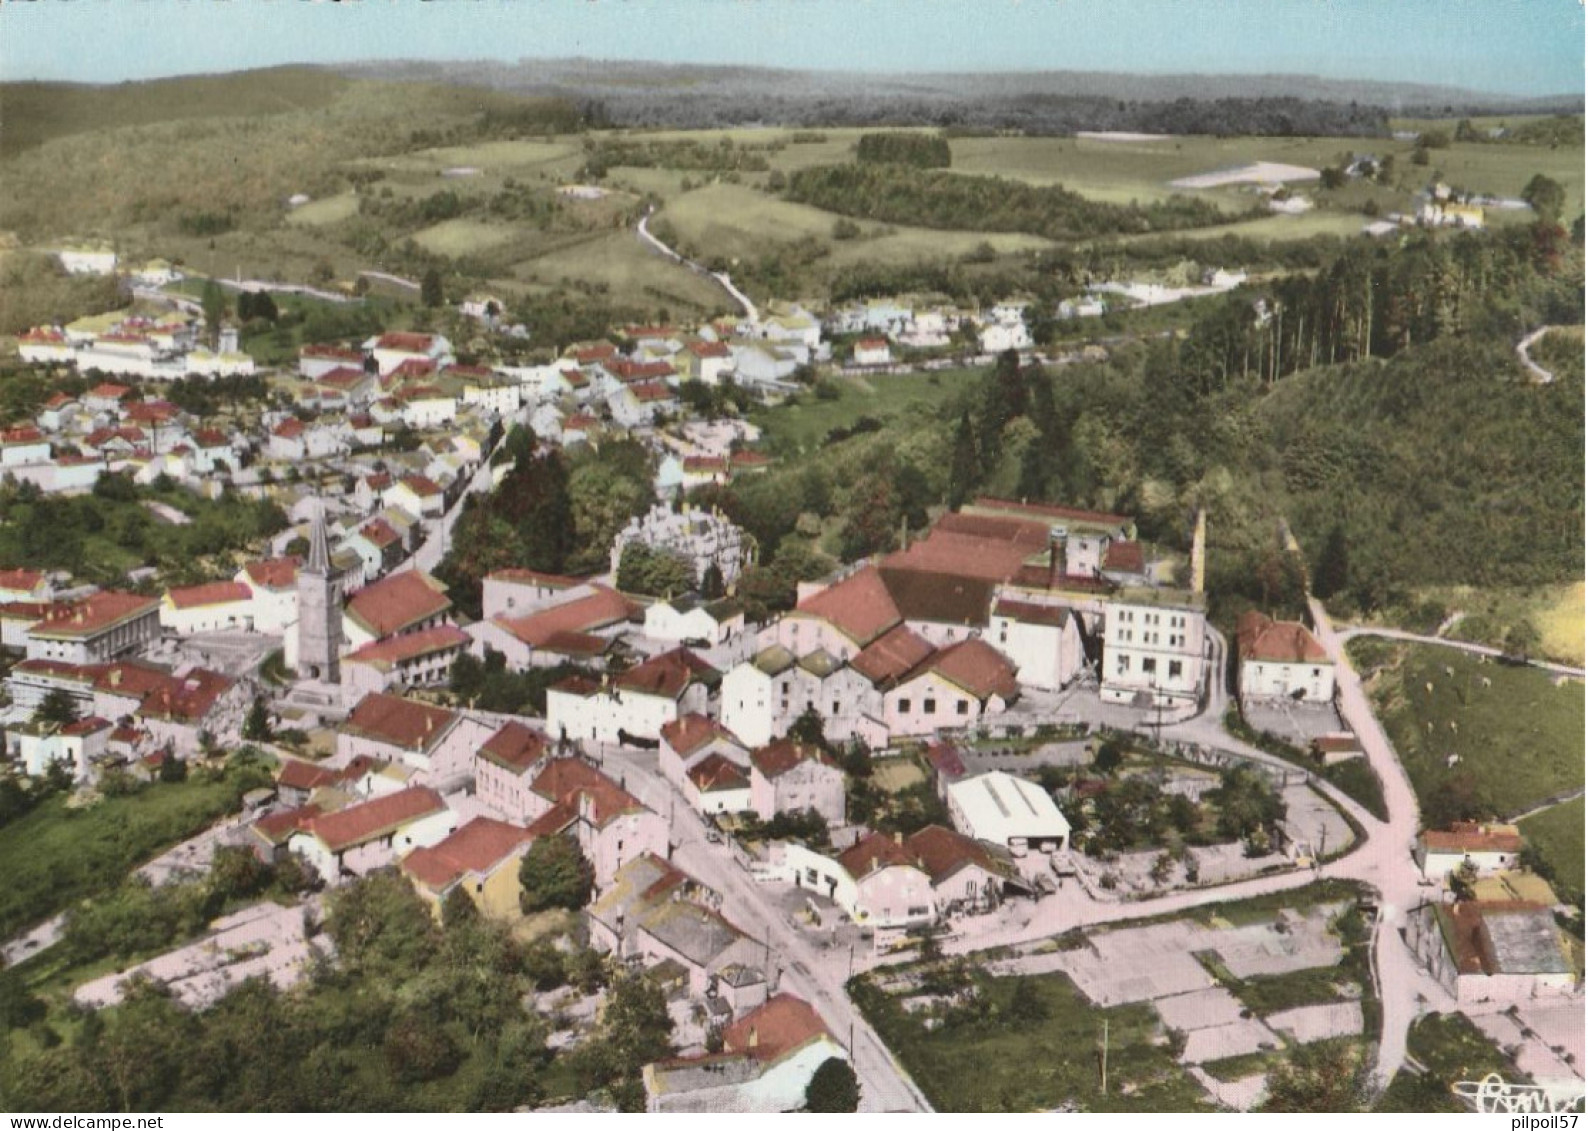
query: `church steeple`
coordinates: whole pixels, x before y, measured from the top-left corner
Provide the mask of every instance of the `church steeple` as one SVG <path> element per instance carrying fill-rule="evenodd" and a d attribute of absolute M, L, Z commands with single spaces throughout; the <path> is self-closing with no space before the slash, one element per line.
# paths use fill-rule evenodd
<path fill-rule="evenodd" d="M 333 684 L 339 682 L 339 661 L 342 639 L 341 577 L 331 563 L 323 500 L 317 498 L 309 538 L 309 558 L 298 573 L 297 669 L 299 677 Z"/>
<path fill-rule="evenodd" d="M 304 568 L 310 573 L 322 576 L 330 576 L 331 566 L 325 522 L 325 510 L 323 500 L 317 497 L 309 538 L 309 553 L 308 560 Z"/>

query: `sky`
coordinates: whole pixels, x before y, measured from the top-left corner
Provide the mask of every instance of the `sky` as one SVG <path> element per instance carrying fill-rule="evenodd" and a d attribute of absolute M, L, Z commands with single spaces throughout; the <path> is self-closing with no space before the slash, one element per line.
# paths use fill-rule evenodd
<path fill-rule="evenodd" d="M 1073 70 L 1136 73 L 1288 73 L 1433 84 L 1514 95 L 1581 93 L 1584 88 L 1584 10 L 1580 0 L 340 0 L 0 0 L 0 78 L 110 82 L 286 64 L 391 59 L 437 60 L 570 58 L 735 64 L 871 72 Z"/>

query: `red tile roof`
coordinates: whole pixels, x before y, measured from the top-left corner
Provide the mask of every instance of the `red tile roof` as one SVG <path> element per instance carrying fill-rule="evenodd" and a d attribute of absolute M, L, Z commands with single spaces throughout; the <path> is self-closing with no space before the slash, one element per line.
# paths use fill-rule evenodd
<path fill-rule="evenodd" d="M 280 558 L 251 561 L 242 567 L 252 583 L 263 588 L 280 590 L 295 587 L 298 571 L 302 559 L 294 555 Z"/>
<path fill-rule="evenodd" d="M 712 680 L 719 674 L 716 669 L 687 649 L 681 647 L 646 660 L 616 677 L 614 682 L 617 687 L 635 693 L 677 699 L 693 683 L 703 679 Z"/>
<path fill-rule="evenodd" d="M 770 465 L 773 461 L 771 457 L 759 451 L 745 450 L 733 451 L 730 458 L 731 462 L 735 467 L 756 468 Z"/>
<path fill-rule="evenodd" d="M 743 769 L 719 753 L 714 752 L 702 759 L 687 771 L 687 775 L 700 792 L 740 790 L 749 788 L 749 780 Z"/>
<path fill-rule="evenodd" d="M 799 603 L 798 610 L 826 621 L 860 646 L 868 644 L 898 623 L 901 618 L 878 571 L 868 564 L 843 579 Z"/>
<path fill-rule="evenodd" d="M 701 714 L 692 712 L 662 725 L 660 732 L 661 737 L 679 756 L 687 756 L 714 739 L 721 738 L 739 745 L 738 741 L 732 733 L 715 720 Z"/>
<path fill-rule="evenodd" d="M 851 661 L 851 666 L 874 684 L 882 684 L 900 680 L 934 654 L 933 646 L 905 625 L 900 624 L 870 644 Z"/>
<path fill-rule="evenodd" d="M 137 712 L 140 717 L 164 718 L 182 722 L 197 723 L 204 721 L 218 700 L 235 686 L 234 680 L 220 673 L 201 669 L 193 669 L 180 678 L 171 677 L 161 686 L 144 697 Z"/>
<path fill-rule="evenodd" d="M 158 599 L 120 591 L 104 590 L 71 605 L 58 606 L 42 621 L 31 630 L 31 635 L 55 638 L 82 638 L 95 636 L 125 622 L 158 610 Z"/>
<path fill-rule="evenodd" d="M 471 642 L 468 634 L 454 625 L 444 624 L 432 628 L 378 640 L 355 651 L 345 657 L 343 662 L 368 664 L 382 671 L 388 671 L 405 661 L 445 651 L 462 649 Z"/>
<path fill-rule="evenodd" d="M 861 840 L 837 857 L 838 862 L 852 878 L 859 878 L 879 869 L 895 866 L 918 867 L 913 857 L 907 850 L 902 842 L 887 834 L 874 832 Z"/>
<path fill-rule="evenodd" d="M 390 835 L 402 827 L 425 817 L 445 811 L 447 807 L 440 795 L 430 787 L 412 787 L 328 814 L 311 818 L 306 829 L 319 839 L 331 852 L 336 853 Z"/>
<path fill-rule="evenodd" d="M 1135 541 L 1111 541 L 1105 551 L 1102 564 L 1104 570 L 1113 570 L 1130 573 L 1141 573 L 1145 568 L 1145 559 L 1141 544 Z"/>
<path fill-rule="evenodd" d="M 383 550 L 387 547 L 400 542 L 402 536 L 383 518 L 377 517 L 364 524 L 359 530 L 359 534 L 376 547 Z"/>
<path fill-rule="evenodd" d="M 383 693 L 373 693 L 363 697 L 342 727 L 344 731 L 400 748 L 420 750 L 429 748 L 455 724 L 457 716 L 450 710 Z"/>
<path fill-rule="evenodd" d="M 371 378 L 362 368 L 340 366 L 324 373 L 314 380 L 316 384 L 343 391 L 355 387 Z"/>
<path fill-rule="evenodd" d="M 786 737 L 751 752 L 750 759 L 753 767 L 765 778 L 774 779 L 807 762 L 818 762 L 828 766 L 834 766 L 832 759 L 819 748 Z"/>
<path fill-rule="evenodd" d="M 64 726 L 59 733 L 64 736 L 78 737 L 96 733 L 103 730 L 112 728 L 113 724 L 108 720 L 95 716 L 90 716 Z"/>
<path fill-rule="evenodd" d="M 682 462 L 682 467 L 685 472 L 725 472 L 727 468 L 727 460 L 722 457 L 686 456 Z"/>
<path fill-rule="evenodd" d="M 1423 833 L 1421 839 L 1429 851 L 1443 854 L 1470 853 L 1520 853 L 1525 843 L 1523 837 L 1512 826 L 1487 826 L 1475 823 L 1465 822 L 1453 825 L 1450 830 L 1429 830 Z"/>
<path fill-rule="evenodd" d="M 1024 602 L 1001 598 L 995 605 L 993 611 L 994 616 L 1012 619 L 1022 623 L 1058 627 L 1062 627 L 1074 614 L 1068 607 Z"/>
<path fill-rule="evenodd" d="M 626 384 L 632 384 L 636 382 L 664 380 L 675 375 L 674 367 L 670 363 L 663 361 L 643 362 L 626 360 L 607 361 L 603 366 L 613 376 Z"/>
<path fill-rule="evenodd" d="M 223 433 L 214 429 L 199 429 L 192 434 L 194 441 L 200 449 L 210 449 L 231 447 L 231 440 Z"/>
<path fill-rule="evenodd" d="M 995 873 L 1001 870 L 989 852 L 977 841 L 941 826 L 932 825 L 919 830 L 906 839 L 905 846 L 917 865 L 930 876 L 934 884 L 942 883 L 966 866 L 976 866 Z"/>
<path fill-rule="evenodd" d="M 1243 660 L 1295 664 L 1323 664 L 1332 663 L 1327 653 L 1306 628 L 1299 623 L 1274 621 L 1258 611 L 1250 610 L 1240 617 L 1237 626 L 1238 653 Z"/>
<path fill-rule="evenodd" d="M 45 435 L 36 427 L 29 425 L 25 425 L 10 429 L 0 430 L 0 445 L 19 445 L 36 444 L 45 441 Z"/>
<path fill-rule="evenodd" d="M 403 476 L 400 482 L 420 498 L 434 498 L 444 494 L 443 489 L 431 479 L 423 475 L 414 474 Z"/>
<path fill-rule="evenodd" d="M 723 1033 L 724 1050 L 728 1052 L 747 1055 L 764 1063 L 777 1061 L 821 1038 L 834 1039 L 811 1005 L 787 993 L 780 993 L 726 1028 Z"/>
<path fill-rule="evenodd" d="M 551 760 L 530 786 L 534 792 L 555 802 L 557 808 L 570 810 L 577 816 L 582 798 L 588 798 L 591 804 L 591 819 L 596 826 L 604 826 L 616 817 L 645 808 L 637 799 L 598 770 L 575 758 Z M 554 817 L 550 813 L 530 826 L 537 832 L 567 827 L 567 813 Z"/>
<path fill-rule="evenodd" d="M 639 608 L 617 591 L 602 585 L 594 585 L 592 594 L 519 617 L 496 616 L 493 621 L 530 647 L 541 647 L 557 633 L 584 633 L 627 620 Z"/>
<path fill-rule="evenodd" d="M 628 386 L 629 390 L 637 400 L 643 403 L 650 403 L 670 399 L 675 395 L 667 385 L 657 382 L 640 382 Z"/>
<path fill-rule="evenodd" d="M 1001 582 L 1013 576 L 1031 555 L 1029 548 L 1013 541 L 1002 541 L 936 529 L 928 537 L 884 558 L 881 565 L 891 570 L 931 572 L 942 575 L 956 575 L 991 582 Z"/>
<path fill-rule="evenodd" d="M 278 786 L 296 790 L 309 791 L 336 783 L 342 779 L 341 772 L 294 758 L 288 758 L 283 760 L 276 779 Z"/>
<path fill-rule="evenodd" d="M 270 844 L 279 844 L 287 840 L 294 833 L 308 826 L 313 819 L 321 814 L 322 810 L 318 804 L 311 803 L 298 808 L 271 813 L 255 821 L 252 827 L 254 831 Z"/>
<path fill-rule="evenodd" d="M 188 609 L 251 600 L 253 593 L 248 585 L 234 581 L 222 581 L 194 586 L 168 590 L 167 596 L 175 609 Z"/>
<path fill-rule="evenodd" d="M 346 613 L 361 628 L 377 639 L 396 634 L 432 618 L 445 614 L 452 606 L 444 584 L 430 575 L 418 570 L 407 570 L 384 578 L 362 589 L 347 602 Z"/>
<path fill-rule="evenodd" d="M 429 334 L 405 332 L 388 332 L 379 337 L 374 348 L 378 350 L 424 354 L 428 354 L 434 345 L 435 338 Z"/>
<path fill-rule="evenodd" d="M 702 358 L 723 358 L 731 356 L 731 351 L 726 343 L 718 341 L 693 341 L 687 344 L 688 350 L 696 356 Z"/>
<path fill-rule="evenodd" d="M 401 862 L 403 871 L 435 891 L 446 888 L 467 874 L 485 875 L 516 854 L 516 850 L 533 839 L 527 829 L 486 817 L 476 817 L 436 845 L 415 849 Z"/>
<path fill-rule="evenodd" d="M 0 569 L 0 589 L 28 592 L 32 592 L 41 585 L 44 580 L 44 572 L 19 568 L 17 569 Z"/>
<path fill-rule="evenodd" d="M 548 743 L 546 735 L 515 721 L 504 725 L 482 746 L 479 755 L 494 764 L 519 774 L 533 767 L 545 754 Z"/>
<path fill-rule="evenodd" d="M 300 348 L 300 358 L 338 360 L 349 361 L 362 366 L 363 353 L 359 350 L 332 344 L 309 344 Z"/>
<path fill-rule="evenodd" d="M 939 777 L 952 781 L 964 777 L 968 771 L 957 747 L 947 742 L 934 742 L 926 747 L 924 755 L 928 763 Z"/>
<path fill-rule="evenodd" d="M 280 423 L 272 429 L 272 435 L 285 439 L 294 439 L 302 435 L 306 429 L 305 423 L 295 417 L 290 417 Z"/>
<path fill-rule="evenodd" d="M 111 383 L 103 383 L 88 391 L 86 396 L 98 399 L 120 400 L 132 394 L 134 390 L 129 387 Z"/>
<path fill-rule="evenodd" d="M 937 674 L 984 702 L 995 693 L 1007 701 L 1018 698 L 1019 690 L 1015 667 L 998 651 L 981 639 L 968 639 L 939 650 L 900 682 L 904 683 L 929 672 Z"/>

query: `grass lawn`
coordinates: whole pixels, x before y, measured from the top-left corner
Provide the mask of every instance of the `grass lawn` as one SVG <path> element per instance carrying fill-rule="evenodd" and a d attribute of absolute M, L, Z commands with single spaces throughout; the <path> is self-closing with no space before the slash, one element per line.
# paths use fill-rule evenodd
<path fill-rule="evenodd" d="M 854 996 L 872 1024 L 939 1112 L 1046 1111 L 1069 1101 L 1088 1111 L 1113 1112 L 1194 1111 L 1211 1109 L 1205 1093 L 1171 1057 L 1155 1012 L 1147 1005 L 1094 1009 L 1063 974 L 995 979 L 975 971 L 969 975 L 980 992 L 977 1003 L 952 1011 L 939 1027 L 928 1030 L 921 1014 L 907 1014 L 898 1001 L 864 979 L 854 984 Z M 1109 1023 L 1109 1091 L 1102 1092 L 1097 1054 L 1102 1045 L 1104 1019 Z"/>
<path fill-rule="evenodd" d="M 925 374 L 877 375 L 861 378 L 834 378 L 831 383 L 839 392 L 835 399 L 822 399 L 809 392 L 800 394 L 797 403 L 755 410 L 750 417 L 762 429 L 767 445 L 774 453 L 789 454 L 815 449 L 831 429 L 851 426 L 864 415 L 885 421 L 915 412 L 934 412 L 976 383 L 984 375 L 982 370 L 952 369 Z"/>
<path fill-rule="evenodd" d="M 336 195 L 311 201 L 294 209 L 287 214 L 286 222 L 295 225 L 313 227 L 335 224 L 358 214 L 358 197 L 353 192 L 345 192 Z"/>
<path fill-rule="evenodd" d="M 1450 1093 L 1449 1088 L 1453 1082 L 1481 1080 L 1490 1073 L 1497 1073 L 1510 1082 L 1523 1082 L 1526 1078 L 1492 1042 L 1465 1017 L 1459 1014 L 1431 1014 L 1418 1020 L 1408 1032 L 1408 1054 L 1428 1071 L 1425 1076 L 1408 1067 L 1398 1072 L 1374 1110 L 1384 1112 L 1466 1112 L 1471 1110 L 1465 1103 Z"/>
<path fill-rule="evenodd" d="M 873 783 L 879 788 L 890 794 L 903 791 L 926 780 L 926 774 L 919 764 L 911 757 L 905 756 L 880 760 L 875 763 L 872 776 Z"/>
<path fill-rule="evenodd" d="M 1430 591 L 1427 597 L 1449 610 L 1460 610 L 1466 615 L 1452 627 L 1450 635 L 1454 638 L 1502 647 L 1509 628 L 1524 622 L 1530 622 L 1539 634 L 1538 657 L 1581 667 L 1584 663 L 1585 592 L 1582 581 L 1531 589 L 1477 589 L 1466 587 Z"/>
<path fill-rule="evenodd" d="M 153 783 L 133 795 L 106 798 L 86 808 L 68 809 L 62 796 L 52 797 L 27 814 L 0 828 L 0 859 L 7 862 L 6 883 L 0 886 L 0 937 L 8 937 L 47 918 L 76 901 L 117 886 L 139 864 L 200 831 L 236 807 L 241 794 L 239 777 L 211 777 L 197 770 L 186 783 Z"/>
<path fill-rule="evenodd" d="M 443 221 L 414 233 L 412 239 L 427 251 L 454 258 L 475 255 L 499 248 L 516 237 L 520 232 L 510 225 L 465 218 L 456 218 Z"/>
<path fill-rule="evenodd" d="M 1402 645 L 1361 649 L 1352 641 L 1352 659 L 1377 657 L 1383 666 L 1371 675 L 1369 687 L 1379 716 L 1425 806 L 1443 785 L 1469 782 L 1481 807 L 1503 817 L 1584 782 L 1584 683 L 1570 679 L 1557 686 L 1549 674 L 1538 669 L 1511 667 L 1433 645 Z M 1366 677 L 1373 664 L 1359 665 Z M 1453 754 L 1460 759 L 1453 767 L 1447 762 Z"/>
<path fill-rule="evenodd" d="M 1257 977 L 1233 983 L 1229 988 L 1256 1016 L 1265 1017 L 1291 1009 L 1358 999 L 1360 995 L 1342 991 L 1343 987 L 1360 984 L 1355 974 L 1343 965 L 1305 969 L 1280 975 Z"/>
<path fill-rule="evenodd" d="M 624 230 L 601 234 L 517 265 L 516 274 L 525 281 L 556 283 L 581 282 L 605 288 L 614 305 L 654 312 L 665 306 L 672 318 L 687 318 L 722 312 L 738 312 L 735 304 L 718 286 L 646 249 L 632 231 Z"/>
<path fill-rule="evenodd" d="M 1585 801 L 1580 797 L 1544 811 L 1523 821 L 1520 827 L 1528 842 L 1535 847 L 1555 872 L 1557 893 L 1564 901 L 1580 898 L 1584 891 L 1585 839 L 1584 835 Z"/>

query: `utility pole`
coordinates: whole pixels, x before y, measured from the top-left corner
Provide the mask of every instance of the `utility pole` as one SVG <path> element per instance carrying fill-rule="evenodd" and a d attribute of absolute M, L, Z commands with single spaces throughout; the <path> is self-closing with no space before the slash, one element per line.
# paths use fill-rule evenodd
<path fill-rule="evenodd" d="M 1106 1016 L 1103 1021 L 1103 1044 L 1101 1056 L 1101 1090 L 1103 1094 L 1107 1095 L 1107 1068 L 1109 1045 L 1109 1020 Z"/>

